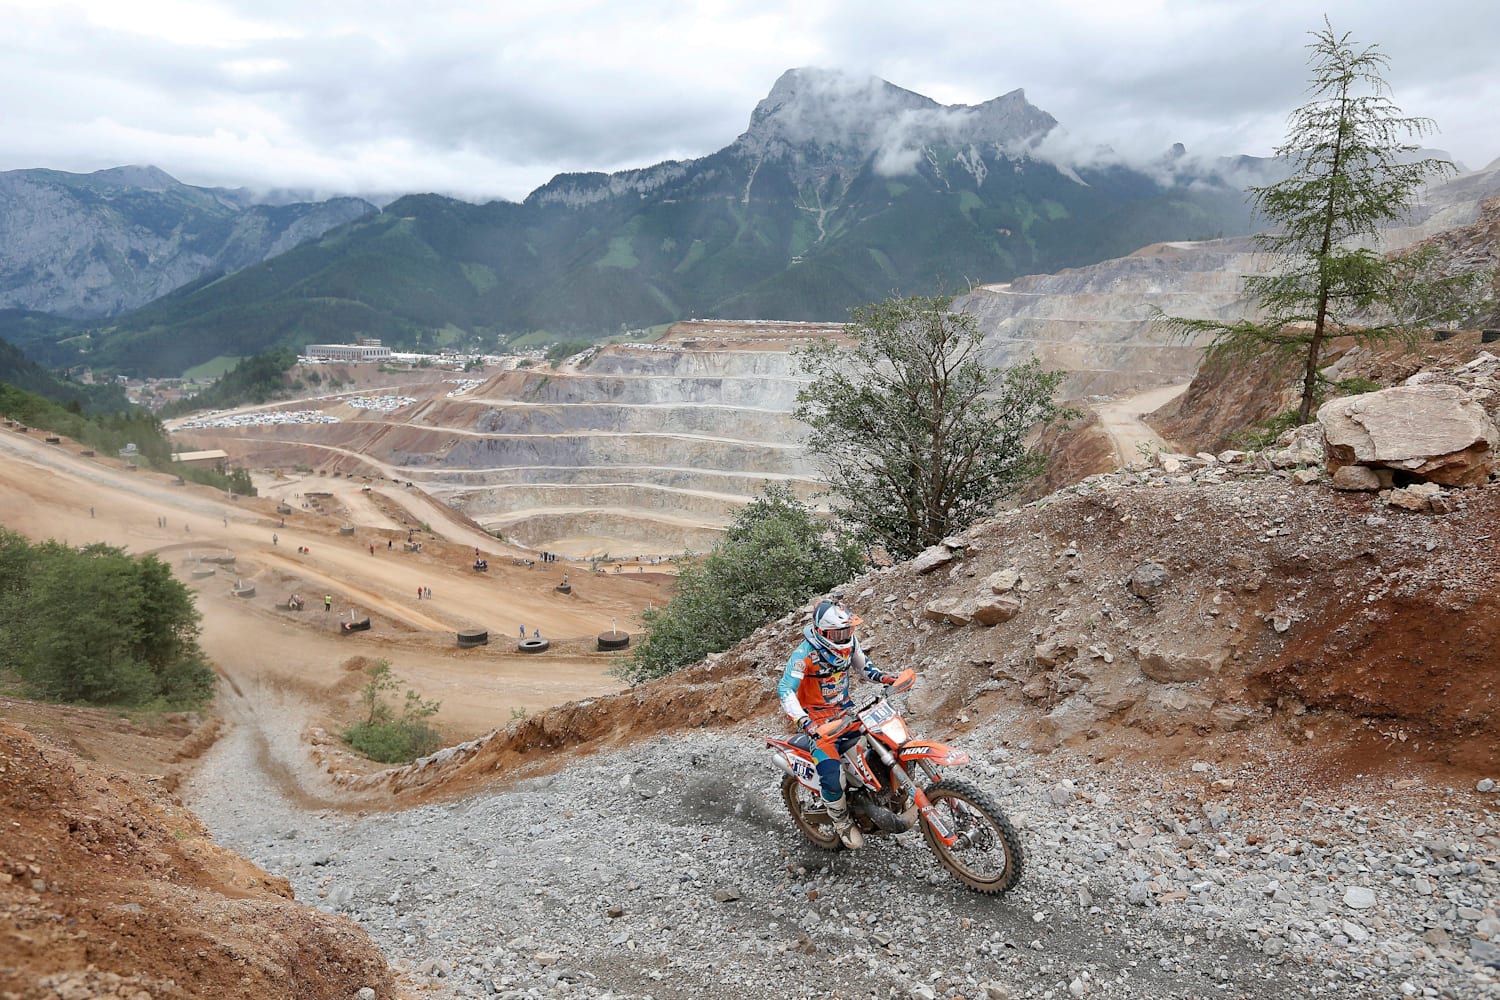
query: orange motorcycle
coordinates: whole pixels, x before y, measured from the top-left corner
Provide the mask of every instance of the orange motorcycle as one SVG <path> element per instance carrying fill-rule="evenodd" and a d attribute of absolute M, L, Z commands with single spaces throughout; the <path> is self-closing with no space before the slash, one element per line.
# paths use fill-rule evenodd
<path fill-rule="evenodd" d="M 942 769 L 970 763 L 970 754 L 942 743 L 912 738 L 904 720 L 883 693 L 860 705 L 851 715 L 837 717 L 818 727 L 819 736 L 837 738 L 858 729 L 860 736 L 843 754 L 842 765 L 851 816 L 866 835 L 893 835 L 909 831 L 919 821 L 924 838 L 943 868 L 967 887 L 985 895 L 1003 894 L 1016 886 L 1022 874 L 1023 854 L 1017 833 L 1003 810 L 988 793 L 968 782 L 943 776 Z M 825 851 L 843 847 L 823 804 L 810 735 L 764 737 L 775 764 L 783 773 L 781 793 L 794 823 L 808 840 Z"/>

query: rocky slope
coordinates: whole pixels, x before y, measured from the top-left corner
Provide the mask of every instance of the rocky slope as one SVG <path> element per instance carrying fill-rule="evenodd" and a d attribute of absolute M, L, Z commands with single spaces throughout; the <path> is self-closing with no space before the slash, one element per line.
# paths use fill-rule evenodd
<path fill-rule="evenodd" d="M 376 210 L 374 206 L 358 198 L 339 198 L 317 203 L 254 204 L 244 192 L 186 186 L 154 167 L 120 167 L 83 175 L 47 170 L 0 171 L 0 309 L 23 309 L 82 319 L 106 318 L 140 306 L 208 274 L 233 272 L 280 254 L 339 225 Z"/>
<path fill-rule="evenodd" d="M 0 721 L 0 818 L 6 834 L 0 840 L 0 995 L 27 998 L 195 998 L 207 996 L 352 997 L 362 988 L 390 996 L 397 980 L 365 933 L 346 918 L 319 913 L 294 902 L 291 885 L 215 844 L 197 817 L 153 782 L 90 765 L 68 751 Z"/>
<path fill-rule="evenodd" d="M 860 855 L 820 855 L 801 843 L 781 810 L 755 734 L 782 728 L 772 685 L 803 621 L 800 612 L 765 627 L 735 649 L 663 682 L 549 711 L 405 769 L 361 777 L 325 748 L 325 773 L 359 801 L 405 804 L 397 815 L 347 819 L 262 808 L 268 797 L 229 795 L 223 778 L 247 752 L 221 743 L 188 798 L 237 849 L 293 881 L 302 897 L 358 919 L 406 969 L 462 996 L 725 997 L 754 989 L 787 996 L 1037 997 L 1489 997 L 1500 983 L 1500 756 L 1497 588 L 1500 563 L 1488 529 L 1500 515 L 1500 486 L 1452 492 L 1445 515 L 1397 510 L 1375 495 L 1336 493 L 1308 470 L 1228 456 L 1222 461 L 1165 459 L 1154 467 L 1093 479 L 983 525 L 911 562 L 855 580 L 848 589 L 878 663 L 918 670 L 908 715 L 920 732 L 957 742 L 977 755 L 969 777 L 994 792 L 1022 826 L 1030 867 L 1016 893 L 988 903 L 967 895 L 933 867 L 920 840 L 877 840 Z M 494 781 L 541 775 L 505 792 Z"/>

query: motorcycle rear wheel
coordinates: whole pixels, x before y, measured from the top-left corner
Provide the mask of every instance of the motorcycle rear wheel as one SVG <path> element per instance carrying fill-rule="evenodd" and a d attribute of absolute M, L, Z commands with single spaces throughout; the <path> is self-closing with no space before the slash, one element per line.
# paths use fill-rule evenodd
<path fill-rule="evenodd" d="M 782 795 L 788 811 L 799 830 L 813 845 L 823 850 L 837 850 L 842 848 L 842 843 L 819 797 L 788 775 L 783 778 Z"/>
<path fill-rule="evenodd" d="M 981 894 L 994 895 L 1006 893 L 1019 882 L 1023 867 L 1023 856 L 1019 837 L 1005 813 L 987 793 L 964 781 L 945 778 L 927 787 L 925 792 L 933 807 L 953 833 L 967 836 L 967 845 L 950 847 L 943 844 L 926 821 L 922 823 L 923 835 L 941 865 L 965 886 Z"/>

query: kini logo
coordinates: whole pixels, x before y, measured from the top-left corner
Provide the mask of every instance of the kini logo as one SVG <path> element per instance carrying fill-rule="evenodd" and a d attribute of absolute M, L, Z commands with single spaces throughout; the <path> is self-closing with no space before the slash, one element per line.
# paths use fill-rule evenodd
<path fill-rule="evenodd" d="M 930 746 L 915 746 L 902 749 L 902 757 L 911 757 L 926 756 L 934 753 L 934 748 Z"/>

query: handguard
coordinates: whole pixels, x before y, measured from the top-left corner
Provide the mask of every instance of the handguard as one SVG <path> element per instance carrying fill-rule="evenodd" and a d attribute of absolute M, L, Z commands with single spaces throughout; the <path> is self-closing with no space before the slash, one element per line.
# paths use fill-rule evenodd
<path fill-rule="evenodd" d="M 912 669 L 907 668 L 895 677 L 889 685 L 890 692 L 899 693 L 909 690 L 913 686 L 916 676 Z"/>

